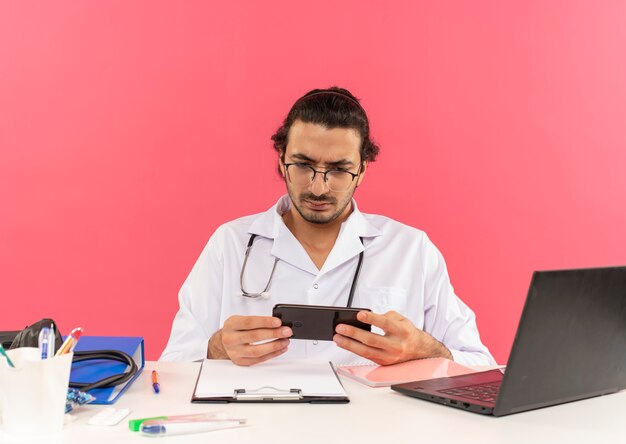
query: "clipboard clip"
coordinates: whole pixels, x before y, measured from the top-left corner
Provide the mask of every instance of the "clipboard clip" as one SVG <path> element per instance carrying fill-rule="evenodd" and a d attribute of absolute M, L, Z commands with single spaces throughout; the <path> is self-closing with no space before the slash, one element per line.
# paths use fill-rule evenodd
<path fill-rule="evenodd" d="M 234 398 L 239 401 L 295 401 L 303 399 L 302 391 L 299 389 L 293 389 L 285 390 L 270 386 L 264 386 L 254 390 L 238 389 L 234 389 Z"/>

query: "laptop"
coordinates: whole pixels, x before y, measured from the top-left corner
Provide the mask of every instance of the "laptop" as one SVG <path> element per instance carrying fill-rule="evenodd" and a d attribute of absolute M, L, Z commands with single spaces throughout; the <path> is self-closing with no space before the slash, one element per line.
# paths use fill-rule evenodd
<path fill-rule="evenodd" d="M 501 416 L 612 393 L 626 388 L 626 267 L 601 268 L 534 272 L 505 372 L 499 369 L 466 375 L 406 383 L 390 386 L 393 390 L 414 397 L 482 414 Z"/>

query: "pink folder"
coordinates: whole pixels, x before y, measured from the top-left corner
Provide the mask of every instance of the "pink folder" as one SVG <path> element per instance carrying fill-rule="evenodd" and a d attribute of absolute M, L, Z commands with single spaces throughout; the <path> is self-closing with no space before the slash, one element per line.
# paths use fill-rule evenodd
<path fill-rule="evenodd" d="M 371 363 L 351 365 L 337 365 L 336 368 L 339 374 L 346 376 L 371 387 L 384 387 L 396 384 L 414 381 L 461 375 L 477 372 L 477 370 L 472 369 L 445 358 L 431 358 L 427 359 L 415 360 L 392 365 L 385 366 L 381 366 Z"/>

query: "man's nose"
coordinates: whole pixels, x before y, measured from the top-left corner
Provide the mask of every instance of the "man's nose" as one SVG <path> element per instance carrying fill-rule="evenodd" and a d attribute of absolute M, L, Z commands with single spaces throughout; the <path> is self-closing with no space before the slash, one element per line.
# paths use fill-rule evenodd
<path fill-rule="evenodd" d="M 316 195 L 321 195 L 327 192 L 329 188 L 327 184 L 324 179 L 324 174 L 319 172 L 315 174 L 315 175 L 310 187 L 311 192 Z"/>

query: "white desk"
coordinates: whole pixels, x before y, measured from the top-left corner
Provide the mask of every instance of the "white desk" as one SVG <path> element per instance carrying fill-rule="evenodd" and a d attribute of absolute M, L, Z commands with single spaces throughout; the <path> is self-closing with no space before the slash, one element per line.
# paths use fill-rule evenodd
<path fill-rule="evenodd" d="M 540 442 L 609 443 L 626 442 L 626 391 L 606 396 L 498 418 L 484 416 L 408 397 L 384 388 L 370 388 L 345 378 L 341 379 L 352 402 L 345 404 L 240 404 L 191 404 L 190 400 L 199 367 L 199 363 L 172 363 L 148 362 L 143 372 L 114 407 L 131 409 L 130 418 L 137 418 L 221 410 L 248 420 L 247 427 L 191 435 L 173 436 L 166 438 L 150 438 L 129 431 L 126 419 L 116 426 L 110 427 L 89 426 L 85 422 L 104 406 L 83 406 L 72 414 L 73 422 L 65 427 L 64 442 L 70 444 L 119 443 L 134 442 L 196 442 L 251 443 L 328 444 L 338 442 L 359 444 L 368 443 L 386 444 L 397 443 L 536 443 Z M 156 369 L 160 374 L 161 394 L 153 394 L 150 378 L 151 369 Z"/>

